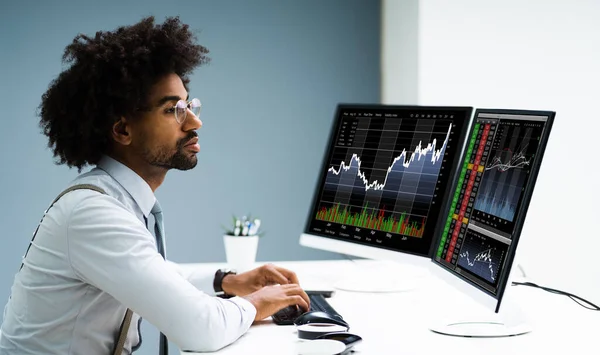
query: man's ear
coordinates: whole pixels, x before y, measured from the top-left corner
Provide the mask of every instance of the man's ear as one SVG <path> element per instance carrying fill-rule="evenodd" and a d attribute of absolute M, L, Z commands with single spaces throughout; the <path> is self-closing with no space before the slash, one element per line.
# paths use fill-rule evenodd
<path fill-rule="evenodd" d="M 129 145 L 131 142 L 131 127 L 129 123 L 125 117 L 121 117 L 118 121 L 113 124 L 111 133 L 114 141 L 123 145 Z"/>

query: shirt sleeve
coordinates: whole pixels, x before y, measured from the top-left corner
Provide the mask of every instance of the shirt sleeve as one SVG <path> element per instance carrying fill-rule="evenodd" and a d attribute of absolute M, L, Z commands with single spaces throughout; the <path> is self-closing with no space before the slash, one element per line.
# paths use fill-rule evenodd
<path fill-rule="evenodd" d="M 200 290 L 208 294 L 214 294 L 214 289 L 213 284 L 216 271 L 207 270 L 198 268 L 184 268 L 180 265 L 174 262 L 167 260 L 167 264 L 176 272 L 193 285 Z"/>
<path fill-rule="evenodd" d="M 208 295 L 195 287 L 169 266 L 157 251 L 154 238 L 139 219 L 125 208 L 119 201 L 109 196 L 80 191 L 89 195 L 72 208 L 67 228 L 68 254 L 74 273 L 84 281 L 110 294 L 117 300 L 153 324 L 182 350 L 195 351 L 215 351 L 235 341 L 250 328 L 257 311 L 251 303 L 240 297 L 222 299 Z"/>

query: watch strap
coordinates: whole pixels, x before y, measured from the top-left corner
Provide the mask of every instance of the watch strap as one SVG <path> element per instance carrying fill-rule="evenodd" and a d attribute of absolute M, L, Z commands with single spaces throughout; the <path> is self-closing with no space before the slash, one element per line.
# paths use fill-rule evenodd
<path fill-rule="evenodd" d="M 235 270 L 227 269 L 218 269 L 215 274 L 214 280 L 213 283 L 213 288 L 217 296 L 221 297 L 226 298 L 232 297 L 232 295 L 227 295 L 222 288 L 223 280 L 227 275 L 233 275 L 237 274 Z"/>

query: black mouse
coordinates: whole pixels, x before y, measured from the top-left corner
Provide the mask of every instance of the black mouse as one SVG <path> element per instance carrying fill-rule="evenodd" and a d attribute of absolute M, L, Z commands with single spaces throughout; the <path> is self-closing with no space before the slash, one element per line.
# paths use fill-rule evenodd
<path fill-rule="evenodd" d="M 305 324 L 316 323 L 336 324 L 345 327 L 349 329 L 349 324 L 339 317 L 320 311 L 310 311 L 301 315 L 294 320 L 294 324 L 297 326 Z"/>

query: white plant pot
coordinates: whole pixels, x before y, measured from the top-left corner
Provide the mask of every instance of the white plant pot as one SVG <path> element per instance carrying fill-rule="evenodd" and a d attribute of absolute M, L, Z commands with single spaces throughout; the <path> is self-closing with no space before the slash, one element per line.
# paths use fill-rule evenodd
<path fill-rule="evenodd" d="M 237 236 L 223 235 L 227 263 L 230 268 L 234 269 L 239 273 L 248 271 L 254 268 L 256 257 L 259 238 L 258 236 Z"/>

